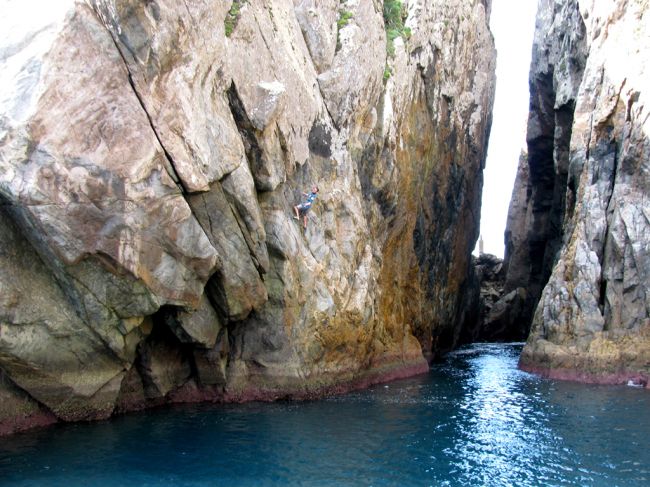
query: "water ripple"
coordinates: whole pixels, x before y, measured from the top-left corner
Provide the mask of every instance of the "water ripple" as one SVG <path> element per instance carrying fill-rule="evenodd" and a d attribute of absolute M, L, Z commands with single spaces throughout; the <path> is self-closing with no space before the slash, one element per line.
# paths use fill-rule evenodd
<path fill-rule="evenodd" d="M 0 443 L 0 485 L 97 486 L 127 485 L 158 486 L 286 486 L 421 486 L 517 486 L 562 485 L 622 486 L 647 484 L 650 473 L 650 421 L 646 415 L 650 407 L 650 393 L 635 388 L 591 386 L 543 380 L 515 368 L 522 344 L 479 344 L 456 351 L 426 375 L 320 401 L 293 403 L 185 406 L 129 415 L 101 423 L 61 425 L 4 439 Z"/>

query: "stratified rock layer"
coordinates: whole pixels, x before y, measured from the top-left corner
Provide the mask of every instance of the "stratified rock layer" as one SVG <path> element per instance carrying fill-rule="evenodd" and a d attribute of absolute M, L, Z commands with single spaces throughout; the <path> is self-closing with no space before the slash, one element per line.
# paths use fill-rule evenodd
<path fill-rule="evenodd" d="M 366 0 L 339 2 L 290 1 L 188 2 L 116 0 L 67 1 L 45 8 L 36 1 L 19 2 L 0 22 L 7 41 L 0 54 L 0 374 L 1 432 L 54 420 L 90 419 L 167 402 L 311 396 L 428 370 L 425 358 L 453 346 L 470 256 L 477 235 L 482 177 L 494 87 L 495 52 L 488 27 L 489 1 L 405 2 L 403 21 L 412 34 L 394 39 L 395 56 L 387 56 L 382 2 Z M 293 217 L 293 206 L 313 183 L 321 188 L 305 231 Z M 337 27 L 340 9 L 350 13 L 348 23 Z"/>
<path fill-rule="evenodd" d="M 518 184 L 528 184 L 527 205 L 521 205 L 518 224 L 511 225 L 511 258 L 508 269 L 508 281 L 526 287 L 534 295 L 547 278 L 532 320 L 532 331 L 521 358 L 521 367 L 551 376 L 599 382 L 637 382 L 647 384 L 650 373 L 650 227 L 648 195 L 650 187 L 650 122 L 645 105 L 650 78 L 647 60 L 650 49 L 650 8 L 647 1 L 579 2 L 567 0 L 563 2 L 541 1 L 531 71 L 531 112 L 528 130 L 528 171 L 523 171 Z"/>

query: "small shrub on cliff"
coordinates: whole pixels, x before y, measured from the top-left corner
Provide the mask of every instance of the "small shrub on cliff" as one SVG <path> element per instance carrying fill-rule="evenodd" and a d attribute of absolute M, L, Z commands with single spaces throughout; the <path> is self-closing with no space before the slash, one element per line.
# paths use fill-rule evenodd
<path fill-rule="evenodd" d="M 240 10 L 242 5 L 249 0 L 233 0 L 231 7 L 225 18 L 224 22 L 225 30 L 225 36 L 230 37 L 236 26 L 239 20 L 241 14 Z"/>
<path fill-rule="evenodd" d="M 342 28 L 346 26 L 349 22 L 352 17 L 353 19 L 353 13 L 342 8 L 339 12 L 339 18 L 337 22 L 337 38 L 336 51 L 340 50 L 341 46 L 339 33 Z"/>
<path fill-rule="evenodd" d="M 384 72 L 383 77 L 384 82 L 388 81 L 392 74 L 392 70 L 391 67 L 386 64 Z"/>
<path fill-rule="evenodd" d="M 397 0 L 384 0 L 383 13 L 387 37 L 387 54 L 392 57 L 395 53 L 394 42 L 396 38 L 401 37 L 406 40 L 410 38 L 411 32 L 409 28 L 404 26 L 404 21 L 406 18 L 407 13 L 401 1 Z"/>
<path fill-rule="evenodd" d="M 353 17 L 353 13 L 349 11 L 344 10 L 340 10 L 342 11 L 339 11 L 339 18 L 337 22 L 337 25 L 339 29 L 343 28 L 344 27 L 348 24 L 350 19 Z"/>

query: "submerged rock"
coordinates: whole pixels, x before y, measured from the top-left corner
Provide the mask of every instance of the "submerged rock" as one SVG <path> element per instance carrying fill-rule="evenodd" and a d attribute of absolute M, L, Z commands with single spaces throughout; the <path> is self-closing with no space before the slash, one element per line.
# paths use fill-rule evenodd
<path fill-rule="evenodd" d="M 138 2 L 130 0 L 64 1 L 45 8 L 31 0 L 7 11 L 0 22 L 7 39 L 0 58 L 0 202 L 0 373 L 10 386 L 0 386 L 0 393 L 9 398 L 0 422 L 11 423 L 14 403 L 16 417 L 36 413 L 63 420 L 90 419 L 166 402 L 188 400 L 306 397 L 424 371 L 427 359 L 453 346 L 477 230 L 482 177 L 494 89 L 495 50 L 488 26 L 490 1 L 406 2 L 400 19 L 409 30 L 393 41 L 394 53 L 388 55 L 381 2 L 347 1 L 348 23 L 337 26 L 341 2 L 246 1 L 234 12 L 229 2 Z M 313 183 L 321 188 L 305 231 L 293 218 L 293 206 Z"/>

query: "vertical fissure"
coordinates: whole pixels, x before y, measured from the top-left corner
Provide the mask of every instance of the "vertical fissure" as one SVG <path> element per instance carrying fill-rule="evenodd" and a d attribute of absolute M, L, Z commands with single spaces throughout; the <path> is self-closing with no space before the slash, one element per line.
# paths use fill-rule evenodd
<path fill-rule="evenodd" d="M 103 20 L 101 14 L 97 12 L 95 7 L 93 11 L 99 23 L 104 27 L 113 43 L 117 52 L 118 53 L 126 71 L 128 83 L 132 91 L 144 113 L 155 137 L 164 154 L 165 167 L 169 174 L 183 194 L 189 194 L 190 192 L 183 182 L 178 173 L 172 156 L 165 146 L 145 103 L 137 88 L 127 60 L 122 50 L 118 41 L 115 37 L 112 31 Z"/>

